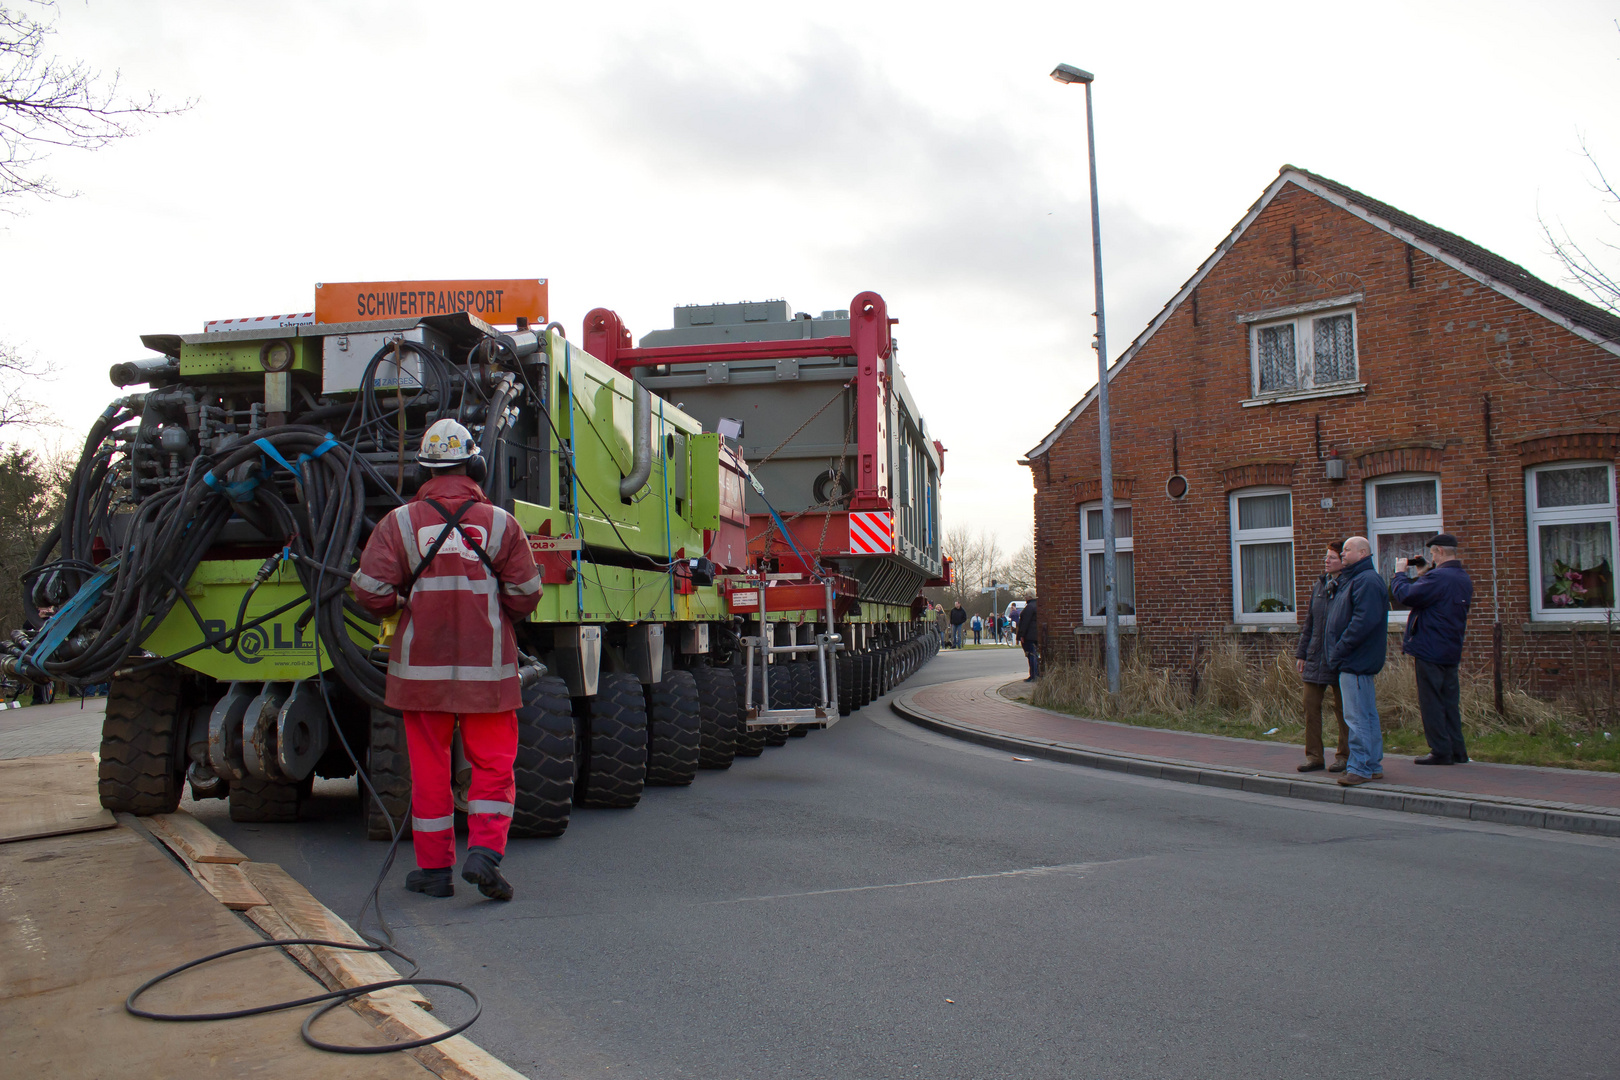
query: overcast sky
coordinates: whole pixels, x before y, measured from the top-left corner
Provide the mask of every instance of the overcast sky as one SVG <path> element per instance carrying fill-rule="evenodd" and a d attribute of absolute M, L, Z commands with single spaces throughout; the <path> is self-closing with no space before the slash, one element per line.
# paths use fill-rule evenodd
<path fill-rule="evenodd" d="M 1472 239 L 1556 282 L 1537 213 L 1586 238 L 1609 228 L 1578 151 L 1581 137 L 1619 173 L 1620 6 L 1589 3 L 1134 4 L 817 4 L 613 4 L 63 0 L 55 48 L 194 108 L 98 154 L 59 152 L 49 166 L 77 198 L 25 204 L 0 230 L 0 339 L 57 362 L 63 377 L 42 391 L 72 437 L 116 394 L 104 375 L 110 363 L 141 356 L 140 333 L 199 331 L 206 320 L 309 310 L 316 281 L 475 277 L 549 277 L 553 315 L 575 335 L 591 307 L 616 308 L 636 335 L 669 326 L 674 304 L 785 297 L 799 310 L 836 309 L 867 288 L 887 297 L 906 374 L 934 434 L 947 445 L 946 523 L 995 529 L 1008 547 L 1028 539 L 1032 486 L 1017 462 L 1096 380 L 1082 91 L 1047 79 L 1060 60 L 1094 71 L 1110 354 L 1122 352 L 1287 162 L 1323 174 Z"/>

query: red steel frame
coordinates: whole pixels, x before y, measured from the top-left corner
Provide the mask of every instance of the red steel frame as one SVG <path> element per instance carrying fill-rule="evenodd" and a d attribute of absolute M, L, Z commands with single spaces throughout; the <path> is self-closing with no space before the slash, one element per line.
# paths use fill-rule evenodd
<path fill-rule="evenodd" d="M 625 374 L 633 374 L 636 367 L 733 361 L 856 356 L 855 384 L 857 417 L 856 443 L 859 462 L 848 510 L 891 510 L 886 444 L 890 382 L 887 366 L 892 346 L 890 327 L 897 321 L 888 317 L 884 299 L 873 291 L 859 293 L 850 304 L 850 335 L 776 341 L 703 344 L 654 348 L 634 348 L 630 333 L 615 312 L 604 308 L 593 309 L 585 319 L 584 350 Z M 836 534 L 842 548 L 847 548 L 847 513 L 838 513 L 836 528 L 829 528 L 828 541 Z M 821 523 L 818 517 L 815 530 L 819 541 Z"/>
<path fill-rule="evenodd" d="M 623 373 L 631 376 L 637 367 L 734 361 L 854 356 L 857 360 L 854 379 L 857 414 L 856 434 L 858 466 L 847 510 L 802 517 L 786 522 L 795 544 L 812 559 L 819 557 L 849 558 L 848 511 L 892 511 L 886 445 L 891 385 L 887 364 L 893 351 L 890 327 L 899 321 L 888 316 L 885 300 L 873 291 L 859 293 L 850 303 L 850 335 L 774 341 L 721 343 L 636 349 L 630 332 L 616 313 L 606 308 L 593 309 L 585 318 L 584 350 Z M 769 610 L 821 607 L 820 585 L 777 585 L 769 586 Z M 854 580 L 835 575 L 834 583 L 840 615 L 846 615 L 856 590 Z M 950 584 L 949 559 L 942 576 L 927 585 Z M 799 561 L 778 547 L 785 568 Z M 757 528 L 769 521 L 769 515 L 749 515 Z M 913 617 L 925 603 L 920 596 L 913 601 Z M 772 554 L 773 542 L 754 554 Z M 810 575 L 818 568 L 806 565 L 801 571 Z M 735 585 L 733 589 L 759 588 L 755 585 Z M 945 448 L 934 442 L 942 456 Z"/>

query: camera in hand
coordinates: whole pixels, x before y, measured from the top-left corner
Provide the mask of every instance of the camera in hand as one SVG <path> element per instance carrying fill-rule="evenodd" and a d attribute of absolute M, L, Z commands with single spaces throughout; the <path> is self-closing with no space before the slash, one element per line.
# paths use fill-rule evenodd
<path fill-rule="evenodd" d="M 1408 558 L 1408 565 L 1412 567 L 1421 567 L 1427 565 L 1425 558 L 1420 555 Z"/>

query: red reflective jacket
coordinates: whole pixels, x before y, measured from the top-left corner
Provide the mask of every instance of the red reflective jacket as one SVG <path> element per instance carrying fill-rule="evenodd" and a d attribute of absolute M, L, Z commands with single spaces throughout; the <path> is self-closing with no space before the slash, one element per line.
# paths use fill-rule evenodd
<path fill-rule="evenodd" d="M 352 582 L 357 602 L 377 618 L 403 608 L 400 624 L 391 644 L 385 701 L 392 709 L 468 713 L 499 712 L 521 706 L 517 647 L 511 621 L 528 615 L 539 604 L 541 579 L 524 533 L 512 515 L 491 504 L 477 484 L 463 475 L 429 479 L 410 503 L 391 512 L 373 531 Z M 435 500 L 452 515 L 467 501 L 476 502 L 460 519 L 461 526 L 486 552 L 497 573 L 492 577 L 480 558 L 454 530 L 404 598 L 399 592 L 441 532 L 450 526 L 426 500 Z"/>

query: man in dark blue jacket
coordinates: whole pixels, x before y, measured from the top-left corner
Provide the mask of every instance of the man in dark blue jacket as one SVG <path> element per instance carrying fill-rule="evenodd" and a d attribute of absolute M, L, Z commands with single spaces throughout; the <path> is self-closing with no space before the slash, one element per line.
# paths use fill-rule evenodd
<path fill-rule="evenodd" d="M 1349 734 L 1350 754 L 1346 773 L 1337 782 L 1345 787 L 1383 779 L 1382 764 L 1383 743 L 1373 680 L 1386 661 L 1389 605 L 1387 587 L 1377 572 L 1368 539 L 1356 536 L 1348 538 L 1343 545 L 1343 564 L 1334 601 L 1328 615 L 1325 636 L 1329 668 L 1338 672 L 1340 693 Z"/>
<path fill-rule="evenodd" d="M 1410 608 L 1402 651 L 1414 658 L 1422 720 L 1430 754 L 1414 759 L 1417 765 L 1446 765 L 1468 762 L 1460 716 L 1458 668 L 1473 591 L 1470 575 L 1456 556 L 1457 540 L 1452 534 L 1436 534 L 1425 543 L 1429 550 L 1428 564 L 1417 579 L 1406 576 L 1408 559 L 1397 559 L 1391 589 L 1396 601 Z"/>

